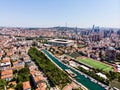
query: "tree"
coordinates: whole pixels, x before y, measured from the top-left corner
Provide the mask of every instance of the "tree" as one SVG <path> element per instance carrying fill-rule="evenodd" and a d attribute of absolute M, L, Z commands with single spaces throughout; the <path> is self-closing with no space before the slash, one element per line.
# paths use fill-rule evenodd
<path fill-rule="evenodd" d="M 120 62 L 120 53 L 116 53 L 116 60 L 119 60 Z"/>
<path fill-rule="evenodd" d="M 38 46 L 38 43 L 35 41 L 33 41 L 32 46 Z"/>
<path fill-rule="evenodd" d="M 1 79 L 0 80 L 0 87 L 4 87 L 4 86 L 6 83 L 6 81 Z"/>
<path fill-rule="evenodd" d="M 120 83 L 120 77 L 119 75 L 118 80 Z"/>
<path fill-rule="evenodd" d="M 28 81 L 29 79 L 29 69 L 25 67 L 26 68 L 22 68 L 22 69 L 18 71 L 18 76 L 17 80 L 18 84 L 20 82 Z"/>
<path fill-rule="evenodd" d="M 4 85 L 6 85 L 6 81 L 1 79 L 0 80 L 0 90 L 3 90 L 4 89 Z"/>
<path fill-rule="evenodd" d="M 22 90 L 22 86 L 23 88 L 22 83 L 21 81 L 20 83 L 18 83 L 15 89 L 16 90 Z"/>
<path fill-rule="evenodd" d="M 54 64 L 40 51 L 39 51 L 35 48 L 30 48 L 29 52 L 28 52 L 30 56 L 32 59 L 33 60 L 34 60 L 37 65 L 42 69 L 44 73 L 49 79 L 53 84 L 61 87 L 65 86 L 66 84 L 71 82 L 71 81 L 67 75 L 66 73 L 65 73 L 61 70 Z M 50 67 L 51 66 L 53 67 Z"/>

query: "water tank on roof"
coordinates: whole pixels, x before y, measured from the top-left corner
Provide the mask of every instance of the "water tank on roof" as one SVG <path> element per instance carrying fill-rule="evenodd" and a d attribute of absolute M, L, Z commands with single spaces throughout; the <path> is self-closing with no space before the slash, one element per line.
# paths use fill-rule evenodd
<path fill-rule="evenodd" d="M 115 48 L 110 46 L 109 48 L 108 46 L 108 50 L 112 50 L 110 51 L 115 50 Z"/>

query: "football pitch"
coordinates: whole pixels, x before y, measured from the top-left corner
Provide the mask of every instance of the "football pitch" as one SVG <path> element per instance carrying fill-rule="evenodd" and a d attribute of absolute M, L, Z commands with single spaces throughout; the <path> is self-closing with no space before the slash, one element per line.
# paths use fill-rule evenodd
<path fill-rule="evenodd" d="M 86 65 L 93 67 L 93 68 L 102 70 L 106 72 L 113 71 L 114 71 L 114 68 L 111 66 L 101 62 L 88 58 L 78 58 L 78 61 Z"/>

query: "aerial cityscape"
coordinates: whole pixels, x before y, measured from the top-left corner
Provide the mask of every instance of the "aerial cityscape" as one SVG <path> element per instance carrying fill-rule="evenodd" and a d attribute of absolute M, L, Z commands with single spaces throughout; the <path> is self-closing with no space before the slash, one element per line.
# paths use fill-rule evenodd
<path fill-rule="evenodd" d="M 13 2 L 6 0 L 1 0 L 0 7 L 1 12 L 0 17 L 0 90 L 120 90 L 120 16 L 120 0 L 85 0 L 59 0 L 54 1 L 42 0 L 13 0 Z"/>

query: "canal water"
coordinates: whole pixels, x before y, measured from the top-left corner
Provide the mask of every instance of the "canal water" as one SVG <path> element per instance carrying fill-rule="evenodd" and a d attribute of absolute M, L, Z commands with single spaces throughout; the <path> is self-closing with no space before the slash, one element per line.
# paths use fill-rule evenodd
<path fill-rule="evenodd" d="M 90 90 L 105 90 L 103 87 L 98 84 L 93 82 L 88 78 L 87 78 L 83 75 L 80 74 L 80 73 L 69 67 L 68 67 L 60 62 L 58 59 L 51 55 L 48 51 L 44 50 L 42 50 L 44 53 L 46 55 L 55 63 L 62 69 L 65 70 L 65 69 L 69 69 L 76 74 L 76 77 L 74 77 L 75 80 L 80 83 L 86 87 Z"/>

